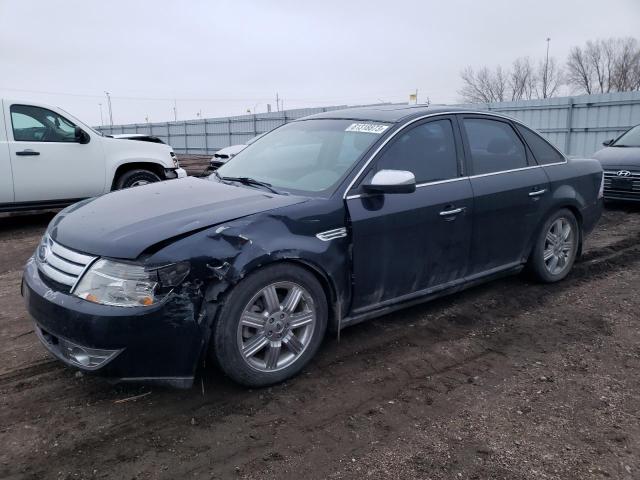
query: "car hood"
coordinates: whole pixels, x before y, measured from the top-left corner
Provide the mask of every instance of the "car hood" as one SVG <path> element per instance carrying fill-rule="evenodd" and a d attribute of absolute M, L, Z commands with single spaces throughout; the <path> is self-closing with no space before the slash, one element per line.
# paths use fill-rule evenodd
<path fill-rule="evenodd" d="M 634 167 L 640 170 L 640 147 L 607 147 L 596 152 L 593 157 L 600 161 L 604 169 L 608 167 L 632 168 Z"/>
<path fill-rule="evenodd" d="M 52 223 L 49 233 L 54 240 L 67 247 L 85 253 L 116 258 L 133 259 L 155 244 L 231 220 L 305 201 L 303 197 L 278 195 L 251 187 L 229 185 L 209 180 L 190 177 L 182 179 L 161 182 L 114 192 L 76 204 L 60 213 Z"/>

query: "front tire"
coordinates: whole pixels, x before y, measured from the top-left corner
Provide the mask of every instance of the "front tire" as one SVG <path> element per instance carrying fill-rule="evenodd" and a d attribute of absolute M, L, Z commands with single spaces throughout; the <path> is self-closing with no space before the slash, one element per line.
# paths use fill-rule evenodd
<path fill-rule="evenodd" d="M 135 169 L 124 173 L 119 177 L 116 183 L 116 190 L 140 186 L 160 181 L 162 179 L 157 174 L 149 170 L 139 169 Z"/>
<path fill-rule="evenodd" d="M 248 276 L 231 291 L 223 304 L 214 327 L 212 352 L 218 365 L 227 375 L 240 384 L 251 387 L 263 387 L 281 382 L 297 374 L 317 352 L 326 331 L 328 314 L 326 297 L 321 286 L 314 276 L 305 269 L 289 264 L 278 264 L 261 269 Z"/>
<path fill-rule="evenodd" d="M 581 234 L 579 225 L 574 214 L 569 209 L 561 209 L 550 216 L 543 226 L 540 232 L 529 261 L 530 270 L 536 279 L 545 283 L 552 283 L 564 279 L 569 273 L 576 259 L 580 244 Z"/>

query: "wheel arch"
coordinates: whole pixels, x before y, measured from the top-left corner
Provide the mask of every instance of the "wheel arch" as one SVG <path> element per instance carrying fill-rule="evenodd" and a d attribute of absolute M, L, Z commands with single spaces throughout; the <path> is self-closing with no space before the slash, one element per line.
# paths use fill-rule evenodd
<path fill-rule="evenodd" d="M 569 210 L 574 216 L 578 224 L 578 234 L 579 232 L 578 249 L 576 258 L 580 257 L 582 252 L 583 240 L 584 235 L 582 230 L 583 222 L 583 217 L 580 209 L 576 202 L 566 200 L 568 201 L 559 202 L 547 209 L 547 210 L 536 227 L 527 250 L 526 261 L 528 261 L 532 255 L 536 240 L 537 240 L 544 225 L 551 215 L 560 210 L 565 209 Z"/>
<path fill-rule="evenodd" d="M 289 264 L 303 269 L 312 275 L 319 283 L 326 297 L 328 317 L 327 321 L 328 330 L 334 332 L 338 330 L 342 313 L 335 283 L 325 271 L 316 263 L 310 260 L 298 257 L 289 257 L 282 256 L 257 259 L 244 267 L 239 275 L 229 278 L 212 280 L 205 290 L 201 316 L 208 316 L 208 328 L 205 334 L 204 351 L 210 348 L 210 337 L 218 322 L 218 315 L 221 307 L 232 290 L 237 287 L 244 278 L 266 267 L 281 264 Z"/>
<path fill-rule="evenodd" d="M 110 190 L 114 190 L 117 182 L 120 177 L 127 172 L 138 169 L 148 170 L 159 176 L 161 180 L 165 178 L 165 168 L 162 164 L 151 161 L 134 161 L 130 162 L 124 162 L 117 166 L 111 177 L 111 183 Z"/>
<path fill-rule="evenodd" d="M 228 287 L 228 291 L 235 287 L 243 278 L 263 268 L 274 265 L 281 264 L 289 264 L 303 269 L 312 274 L 320 284 L 326 296 L 328 316 L 328 327 L 333 330 L 337 328 L 341 312 L 338 300 L 337 287 L 335 283 L 327 272 L 319 265 L 311 260 L 301 257 L 295 257 L 289 256 L 284 253 L 280 255 L 272 255 L 267 259 L 260 259 L 245 266 L 239 279 Z"/>

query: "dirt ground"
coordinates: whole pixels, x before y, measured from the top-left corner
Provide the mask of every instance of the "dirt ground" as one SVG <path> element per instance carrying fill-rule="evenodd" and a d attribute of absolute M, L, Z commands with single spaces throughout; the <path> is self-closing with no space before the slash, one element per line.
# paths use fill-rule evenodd
<path fill-rule="evenodd" d="M 274 388 L 252 391 L 238 387 L 209 367 L 196 387 L 188 391 L 132 386 L 112 386 L 99 379 L 80 375 L 51 359 L 37 342 L 19 294 L 21 270 L 52 215 L 44 214 L 0 219 L 0 479 L 74 479 L 113 478 L 136 479 L 236 478 L 249 479 L 357 479 L 640 479 L 640 208 L 616 207 L 607 211 L 596 232 L 588 240 L 584 255 L 568 279 L 558 285 L 535 285 L 522 276 L 501 280 L 432 303 L 399 312 L 344 330 L 340 342 L 329 337 L 315 360 L 299 377 Z"/>

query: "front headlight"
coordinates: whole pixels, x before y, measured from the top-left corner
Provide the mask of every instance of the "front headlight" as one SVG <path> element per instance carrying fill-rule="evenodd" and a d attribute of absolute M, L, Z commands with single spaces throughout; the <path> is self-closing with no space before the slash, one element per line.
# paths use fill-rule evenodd
<path fill-rule="evenodd" d="M 73 294 L 79 297 L 92 302 L 107 305 L 129 307 L 154 305 L 160 302 L 171 292 L 172 288 L 180 284 L 189 272 L 189 266 L 187 262 L 182 262 L 155 269 L 148 269 L 139 264 L 119 262 L 103 259 L 98 259 L 84 274 L 74 290 Z"/>
<path fill-rule="evenodd" d="M 170 153 L 170 155 L 172 160 L 175 168 L 179 168 L 180 167 L 178 159 L 176 155 L 172 150 Z"/>

